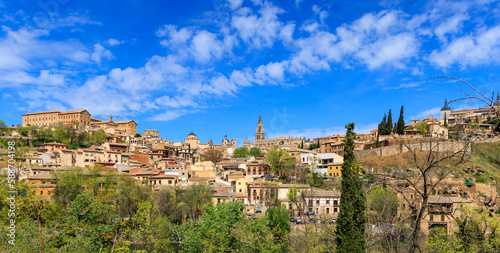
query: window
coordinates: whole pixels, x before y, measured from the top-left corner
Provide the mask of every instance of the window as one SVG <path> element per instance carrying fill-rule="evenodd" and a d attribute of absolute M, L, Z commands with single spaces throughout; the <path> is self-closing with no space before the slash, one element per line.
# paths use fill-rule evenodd
<path fill-rule="evenodd" d="M 430 221 L 433 221 L 433 215 L 431 213 L 430 217 Z"/>
<path fill-rule="evenodd" d="M 330 204 L 330 200 L 326 200 L 326 205 L 329 205 Z"/>
<path fill-rule="evenodd" d="M 289 208 L 290 210 L 294 208 L 293 207 L 292 204 L 289 204 Z"/>
<path fill-rule="evenodd" d="M 441 215 L 441 221 L 444 222 L 445 220 L 445 216 L 443 215 Z"/>
<path fill-rule="evenodd" d="M 326 208 L 326 214 L 328 215 L 330 213 L 329 210 L 330 212 L 329 208 Z"/>
<path fill-rule="evenodd" d="M 337 213 L 338 209 L 337 211 L 337 208 L 334 208 L 334 213 Z"/>
<path fill-rule="evenodd" d="M 316 200 L 316 204 L 319 205 L 320 204 L 320 200 Z"/>

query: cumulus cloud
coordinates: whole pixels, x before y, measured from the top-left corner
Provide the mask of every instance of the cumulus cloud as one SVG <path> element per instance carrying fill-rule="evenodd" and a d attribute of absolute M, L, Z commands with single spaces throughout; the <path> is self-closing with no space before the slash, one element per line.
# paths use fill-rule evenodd
<path fill-rule="evenodd" d="M 106 49 L 101 45 L 99 44 L 95 44 L 94 47 L 94 51 L 91 56 L 93 61 L 94 61 L 99 65 L 101 64 L 101 60 L 104 59 L 113 59 L 114 57 L 110 51 Z"/>
<path fill-rule="evenodd" d="M 255 1 L 229 0 L 220 8 L 224 12 L 214 23 L 180 27 L 168 23 L 158 28 L 155 34 L 165 51 L 152 56 L 140 67 L 114 68 L 108 71 L 100 68 L 87 79 L 72 80 L 82 68 L 99 65 L 106 60 L 115 59 L 109 48 L 125 42 L 111 38 L 97 44 L 86 45 L 75 39 L 55 41 L 48 36 L 55 30 L 102 24 L 77 14 L 50 20 L 40 19 L 37 28 L 27 26 L 16 29 L 6 26 L 1 27 L 5 35 L 0 38 L 0 86 L 34 84 L 44 86 L 62 86 L 56 90 L 35 87 L 34 93 L 55 101 L 69 108 L 89 108 L 93 115 L 104 116 L 108 114 L 137 114 L 156 109 L 165 113 L 150 120 L 172 120 L 206 106 L 205 101 L 238 95 L 245 87 L 256 85 L 279 85 L 315 72 L 326 71 L 340 67 L 348 68 L 361 67 L 373 72 L 389 67 L 417 75 L 427 66 L 414 66 L 410 64 L 413 59 L 443 68 L 456 64 L 463 66 L 473 66 L 491 62 L 498 63 L 499 53 L 500 26 L 481 24 L 478 29 L 464 35 L 462 31 L 467 22 L 476 22 L 464 14 L 471 4 L 450 4 L 451 11 L 441 7 L 447 6 L 446 1 L 431 2 L 429 10 L 411 15 L 400 10 L 385 10 L 378 12 L 362 14 L 350 21 L 336 27 L 327 25 L 328 8 L 313 5 L 311 17 L 303 21 L 287 20 L 289 13 L 268 1 Z M 253 55 L 277 50 L 270 60 L 249 60 Z M 439 43 L 430 49 L 430 55 L 421 49 L 421 42 L 435 39 Z M 418 87 L 417 83 L 408 82 L 394 88 L 407 88 Z M 320 129 L 322 136 L 339 129 Z M 220 67 L 219 63 L 232 66 L 230 70 Z M 41 106 L 56 107 L 60 105 L 40 103 Z M 34 96 L 25 98 L 31 101 L 39 101 Z M 302 2 L 298 0 L 294 2 L 298 8 Z M 71 69 L 67 73 L 56 69 Z M 70 95 L 79 94 L 79 98 Z"/>
<path fill-rule="evenodd" d="M 112 38 L 111 38 L 106 41 L 109 46 L 114 46 L 119 45 L 124 43 L 124 41 L 117 40 Z"/>
<path fill-rule="evenodd" d="M 430 62 L 442 68 L 446 68 L 454 64 L 458 64 L 463 67 L 470 66 L 474 66 L 491 63 L 500 63 L 500 25 L 492 27 L 483 27 L 476 33 L 456 38 L 449 42 L 444 48 L 435 50 L 431 54 L 429 58 Z"/>

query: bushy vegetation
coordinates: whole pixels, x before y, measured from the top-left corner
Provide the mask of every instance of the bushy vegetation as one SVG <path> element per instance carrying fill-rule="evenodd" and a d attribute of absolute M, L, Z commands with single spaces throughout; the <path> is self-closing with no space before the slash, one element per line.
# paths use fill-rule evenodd
<path fill-rule="evenodd" d="M 38 147 L 40 144 L 56 142 L 66 144 L 69 149 L 73 149 L 87 147 L 94 143 L 103 144 L 106 140 L 106 133 L 102 130 L 97 130 L 91 135 L 87 132 L 83 130 L 78 130 L 74 128 L 60 126 L 54 129 L 47 127 L 36 127 L 32 126 L 22 127 L 16 127 L 16 131 L 24 138 L 15 140 L 20 146 L 31 146 Z M 8 139 L 0 139 L 0 146 L 7 147 L 7 143 Z M 13 129 L 1 128 L 2 133 L 8 132 L 7 135 L 11 134 Z"/>

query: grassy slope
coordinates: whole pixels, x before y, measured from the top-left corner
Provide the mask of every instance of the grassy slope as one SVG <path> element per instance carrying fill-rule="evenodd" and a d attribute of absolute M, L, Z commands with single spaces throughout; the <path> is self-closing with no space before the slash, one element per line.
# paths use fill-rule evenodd
<path fill-rule="evenodd" d="M 490 177 L 500 183 L 500 142 L 496 143 L 483 143 L 473 144 L 472 149 L 472 158 L 466 163 L 461 165 L 456 168 L 457 172 L 464 177 L 469 177 L 474 176 L 478 181 L 489 182 L 491 181 Z M 396 164 L 396 160 L 404 164 L 405 157 L 404 154 L 381 157 L 370 157 L 358 160 L 361 164 L 367 167 L 372 167 L 376 170 L 384 170 Z M 477 166 L 483 168 L 485 172 L 484 175 L 473 175 L 466 172 L 468 168 L 473 168 Z"/>

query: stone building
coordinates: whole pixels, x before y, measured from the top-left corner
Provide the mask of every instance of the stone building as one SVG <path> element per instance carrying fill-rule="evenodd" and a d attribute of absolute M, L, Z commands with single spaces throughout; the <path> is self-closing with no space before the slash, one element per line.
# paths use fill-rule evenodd
<path fill-rule="evenodd" d="M 253 144 L 249 145 L 250 147 L 254 147 L 265 148 L 263 147 L 271 148 L 277 146 L 298 147 L 302 145 L 305 141 L 305 137 L 295 137 L 283 136 L 279 137 L 276 139 L 265 139 L 265 133 L 261 116 L 260 114 L 256 130 L 255 136 L 255 140 Z"/>
<path fill-rule="evenodd" d="M 125 135 L 130 136 L 135 136 L 137 133 L 137 123 L 133 120 L 117 121 L 113 121 L 113 117 L 111 116 L 109 121 L 107 121 L 93 118 L 92 117 L 90 126 L 92 127 L 96 127 L 104 130 L 108 133 L 121 132 Z"/>
<path fill-rule="evenodd" d="M 66 112 L 58 111 L 53 111 L 30 113 L 22 115 L 23 126 L 54 126 L 67 124 L 84 126 L 89 126 L 91 121 L 91 116 L 89 112 L 85 110 L 77 110 L 73 111 L 64 111 Z"/>

